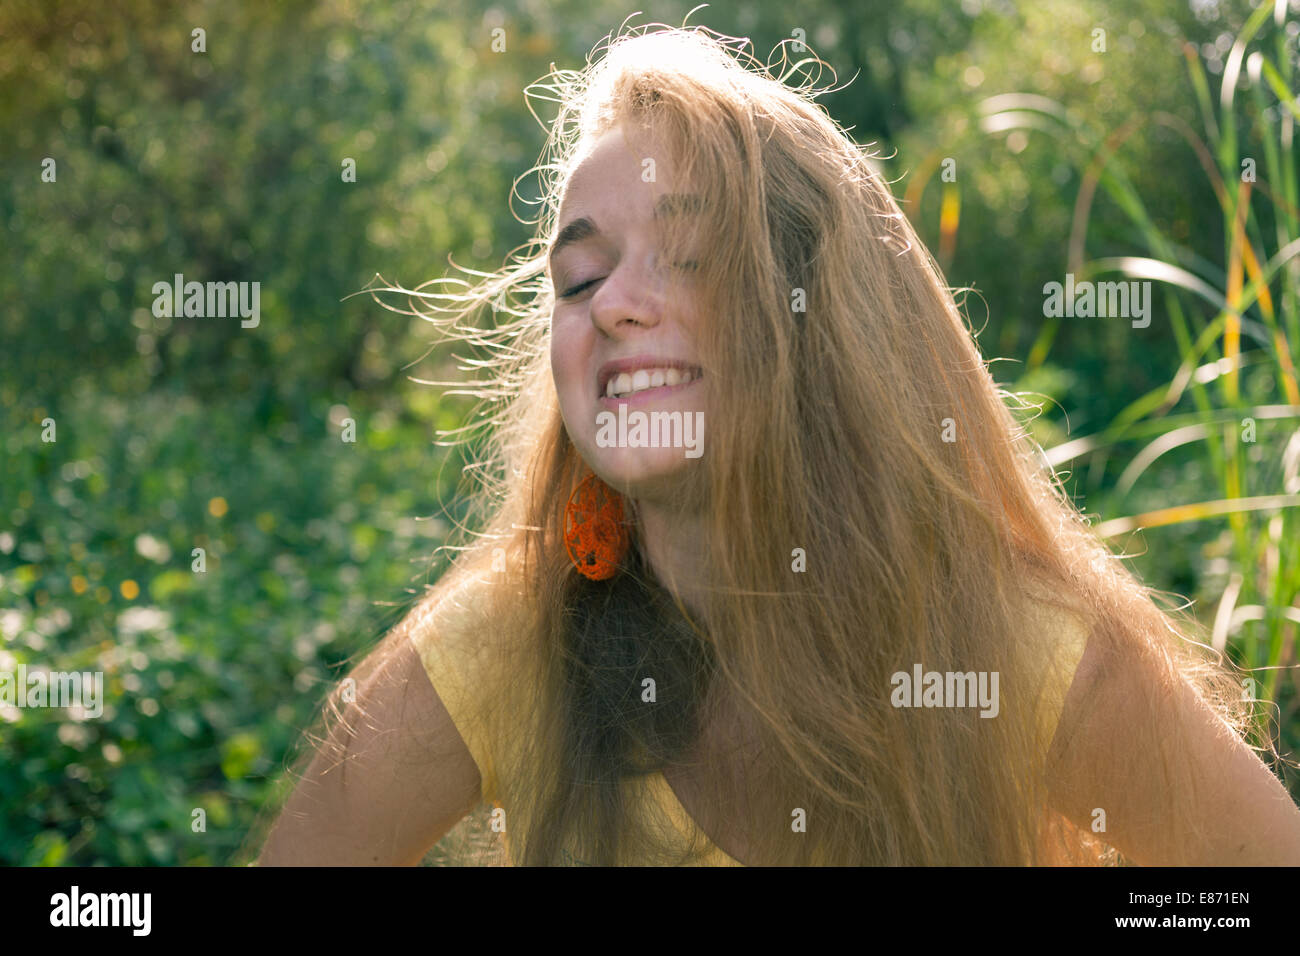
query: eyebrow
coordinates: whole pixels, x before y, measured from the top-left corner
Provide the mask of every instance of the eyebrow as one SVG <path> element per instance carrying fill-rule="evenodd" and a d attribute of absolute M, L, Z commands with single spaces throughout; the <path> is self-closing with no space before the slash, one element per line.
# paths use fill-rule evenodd
<path fill-rule="evenodd" d="M 654 218 L 660 220 L 677 215 L 698 214 L 703 207 L 702 197 L 694 194 L 674 193 L 661 196 L 655 205 Z M 560 230 L 548 253 L 548 261 L 553 260 L 557 253 L 567 245 L 591 238 L 599 234 L 600 230 L 591 218 L 583 216 L 571 221 Z"/>

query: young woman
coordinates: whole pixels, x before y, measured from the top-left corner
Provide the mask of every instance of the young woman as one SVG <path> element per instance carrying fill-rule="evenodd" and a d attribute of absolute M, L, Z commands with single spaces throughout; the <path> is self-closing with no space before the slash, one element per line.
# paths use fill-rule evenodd
<path fill-rule="evenodd" d="M 1165 611 L 1092 534 L 1016 424 L 933 262 L 864 153 L 802 89 L 775 80 L 732 43 L 698 30 L 646 29 L 619 36 L 586 72 L 555 74 L 560 111 L 542 169 L 545 193 L 538 238 L 504 270 L 463 293 L 417 293 L 447 330 L 490 352 L 493 446 L 481 465 L 484 532 L 330 701 L 334 721 L 262 850 L 260 863 L 413 863 L 483 799 L 514 863 L 973 864 L 1300 864 L 1300 810 L 1241 735 L 1248 724 L 1241 686 L 1194 641 L 1191 618 Z M 484 330 L 456 324 L 488 303 L 509 320 Z"/>

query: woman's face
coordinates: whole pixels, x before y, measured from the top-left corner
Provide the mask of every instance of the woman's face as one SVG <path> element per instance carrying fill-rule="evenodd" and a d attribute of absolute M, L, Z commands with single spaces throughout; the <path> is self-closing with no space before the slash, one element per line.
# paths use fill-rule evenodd
<path fill-rule="evenodd" d="M 550 359 L 561 411 L 569 435 L 582 457 L 603 480 L 632 497 L 657 498 L 676 485 L 702 455 L 707 378 L 693 346 L 699 315 L 691 275 L 702 249 L 666 249 L 661 229 L 671 217 L 691 215 L 695 207 L 692 197 L 675 192 L 666 154 L 650 145 L 635 149 L 617 128 L 596 139 L 571 177 L 561 205 L 557 237 L 548 268 L 555 291 Z"/>

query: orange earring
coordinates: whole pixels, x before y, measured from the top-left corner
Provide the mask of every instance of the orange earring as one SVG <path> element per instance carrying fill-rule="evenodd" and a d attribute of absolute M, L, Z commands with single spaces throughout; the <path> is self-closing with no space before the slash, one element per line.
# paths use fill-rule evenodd
<path fill-rule="evenodd" d="M 623 498 L 592 473 L 577 486 L 566 507 L 564 537 L 569 556 L 576 569 L 587 578 L 598 581 L 613 578 L 630 546 L 630 534 L 625 515 Z"/>

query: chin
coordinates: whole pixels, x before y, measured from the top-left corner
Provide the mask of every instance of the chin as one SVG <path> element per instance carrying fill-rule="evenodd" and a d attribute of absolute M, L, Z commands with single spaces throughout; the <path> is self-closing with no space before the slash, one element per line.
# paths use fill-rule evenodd
<path fill-rule="evenodd" d="M 702 461 L 698 458 L 686 458 L 682 448 L 601 448 L 592 440 L 579 449 L 584 459 L 601 480 L 625 496 L 633 498 L 656 499 L 669 497 L 674 491 L 680 493 L 691 480 L 702 472 Z"/>
<path fill-rule="evenodd" d="M 705 473 L 703 462 L 708 434 L 701 398 L 691 393 L 699 389 L 698 384 L 687 391 L 666 395 L 651 393 L 635 395 L 628 399 L 602 398 L 593 403 L 573 396 L 568 409 L 575 414 L 564 416 L 566 427 L 580 455 L 601 480 L 628 498 L 684 502 Z"/>

